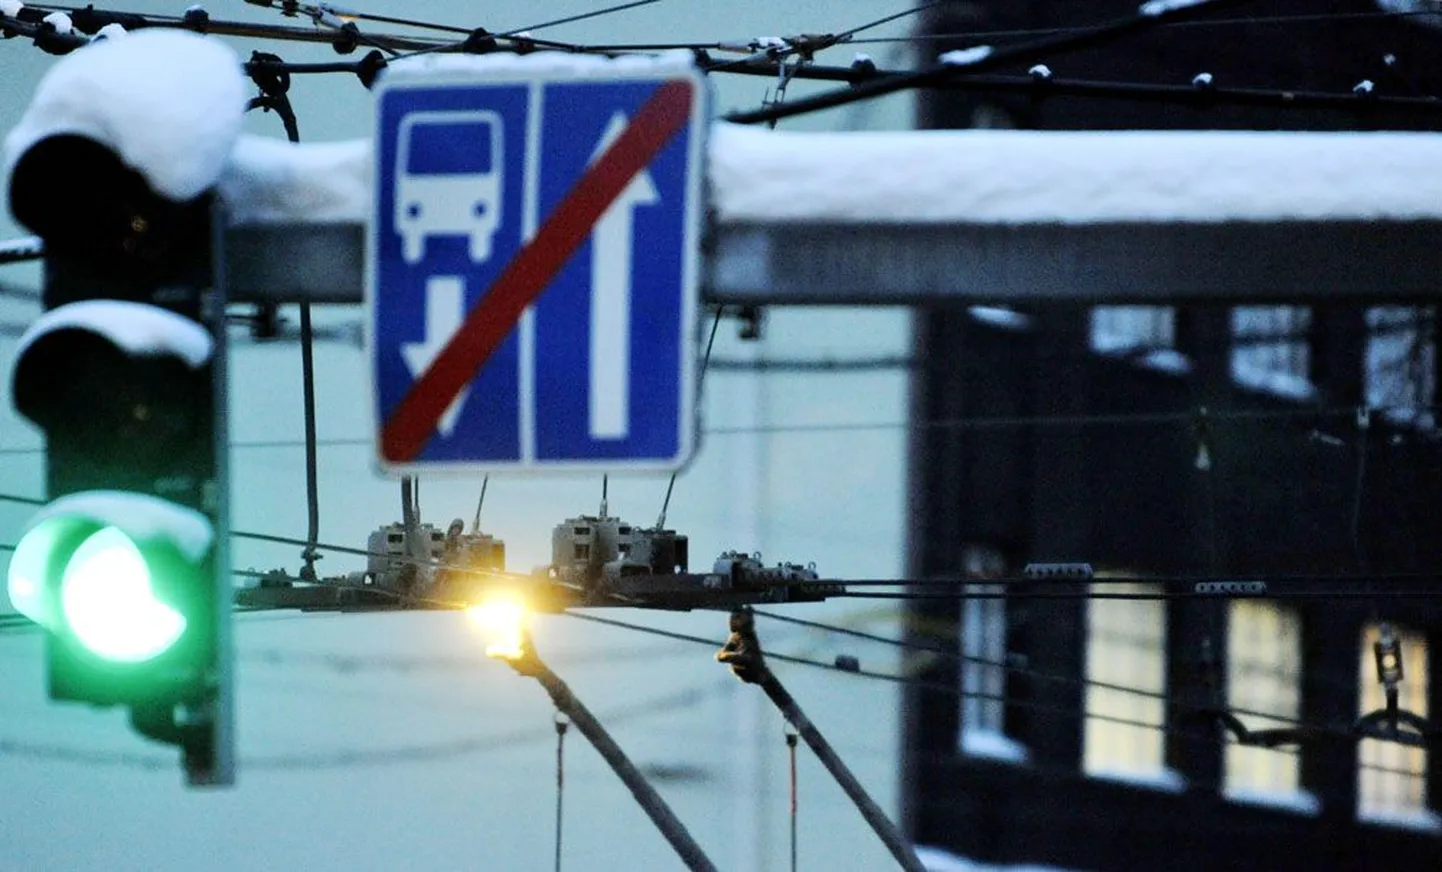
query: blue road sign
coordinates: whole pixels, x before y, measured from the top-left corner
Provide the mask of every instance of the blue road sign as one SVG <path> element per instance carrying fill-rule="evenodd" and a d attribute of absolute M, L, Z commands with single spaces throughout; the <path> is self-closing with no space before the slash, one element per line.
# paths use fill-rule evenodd
<path fill-rule="evenodd" d="M 445 467 L 464 469 L 679 468 L 694 450 L 698 251 L 706 103 L 704 81 L 695 69 L 560 65 L 537 56 L 464 73 L 449 72 L 384 79 L 378 93 L 375 208 L 369 249 L 368 332 L 378 453 L 382 466 L 399 471 Z"/>

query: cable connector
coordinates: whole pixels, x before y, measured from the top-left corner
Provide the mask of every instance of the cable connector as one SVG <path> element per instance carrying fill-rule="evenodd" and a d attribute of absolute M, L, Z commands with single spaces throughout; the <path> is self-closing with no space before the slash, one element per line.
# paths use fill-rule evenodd
<path fill-rule="evenodd" d="M 363 86 L 369 90 L 373 87 L 381 71 L 387 67 L 388 63 L 383 53 L 378 50 L 372 50 L 357 63 L 357 75 Z"/>
<path fill-rule="evenodd" d="M 34 44 L 44 52 L 58 56 L 67 54 L 88 44 L 89 40 L 77 32 L 70 17 L 64 13 L 57 12 L 47 14 L 36 27 L 33 39 Z"/>
<path fill-rule="evenodd" d="M 1404 679 L 1404 672 L 1400 641 L 1389 624 L 1383 624 L 1380 629 L 1378 639 L 1374 644 L 1374 659 L 1379 683 L 1390 689 L 1394 689 Z"/>
<path fill-rule="evenodd" d="M 333 50 L 338 54 L 343 55 L 352 54 L 358 49 L 361 39 L 358 26 L 353 22 L 344 22 L 335 28 L 336 34 L 331 43 Z"/>
<path fill-rule="evenodd" d="M 1092 564 L 1083 562 L 1071 563 L 1059 563 L 1028 563 L 1022 571 L 1023 576 L 1030 579 L 1091 579 L 1095 576 Z"/>
<path fill-rule="evenodd" d="M 877 75 L 878 67 L 873 58 L 865 53 L 857 53 L 849 67 L 851 74 L 848 80 L 850 84 L 854 86 Z"/>
<path fill-rule="evenodd" d="M 185 9 L 181 19 L 184 25 L 198 33 L 206 33 L 211 20 L 209 13 L 203 6 L 196 4 Z"/>
<path fill-rule="evenodd" d="M 835 46 L 844 40 L 839 34 L 802 34 L 786 38 L 785 42 L 788 47 L 790 53 L 794 53 L 804 60 L 809 62 L 814 60 L 816 52 Z"/>
<path fill-rule="evenodd" d="M 754 616 L 750 609 L 744 608 L 731 612 L 729 620 L 730 635 L 720 651 L 715 655 L 717 661 L 728 665 L 737 678 L 746 683 L 760 683 L 767 671 L 759 639 L 756 634 Z"/>
<path fill-rule="evenodd" d="M 498 51 L 498 44 L 495 37 L 486 28 L 478 27 L 470 32 L 460 46 L 460 52 L 467 54 L 484 54 Z"/>
<path fill-rule="evenodd" d="M 1191 80 L 1191 85 L 1194 92 L 1194 104 L 1199 108 L 1212 108 L 1216 102 L 1216 88 L 1215 77 L 1210 72 L 1202 72 L 1195 75 Z"/>
<path fill-rule="evenodd" d="M 276 54 L 257 51 L 253 51 L 246 69 L 253 83 L 268 97 L 277 98 L 287 94 L 291 83 L 290 74 L 284 67 L 284 60 Z"/>
<path fill-rule="evenodd" d="M 1194 433 L 1197 444 L 1197 452 L 1194 462 L 1194 468 L 1202 472 L 1210 472 L 1213 466 L 1212 447 L 1212 431 L 1207 406 L 1200 406 L 1194 422 Z"/>
<path fill-rule="evenodd" d="M 1211 581 L 1209 582 L 1196 582 L 1193 587 L 1193 593 L 1200 596 L 1209 596 L 1213 595 L 1229 597 L 1266 596 L 1268 589 L 1265 581 Z"/>
<path fill-rule="evenodd" d="M 96 10 L 93 5 L 88 5 L 84 8 L 76 10 L 70 13 L 71 20 L 76 30 L 89 35 L 98 34 L 101 29 L 109 25 L 117 24 L 129 31 L 141 29 L 150 25 L 149 21 L 141 15 L 129 13 L 119 13 L 103 10 Z"/>

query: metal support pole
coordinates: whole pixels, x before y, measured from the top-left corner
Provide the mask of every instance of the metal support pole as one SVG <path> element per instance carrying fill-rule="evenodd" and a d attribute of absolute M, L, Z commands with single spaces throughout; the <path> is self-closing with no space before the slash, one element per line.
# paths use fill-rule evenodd
<path fill-rule="evenodd" d="M 732 612 L 730 621 L 731 635 L 722 651 L 717 654 L 718 660 L 731 666 L 734 673 L 743 681 L 759 685 L 850 798 L 876 834 L 887 847 L 901 868 L 911 872 L 927 872 L 901 833 L 870 796 L 788 692 L 766 665 L 754 625 L 754 617 L 749 610 Z"/>
<path fill-rule="evenodd" d="M 213 278 L 209 322 L 214 348 L 212 361 L 213 447 L 215 487 L 213 517 L 215 540 L 212 566 L 216 615 L 215 693 L 209 712 L 211 744 L 208 765 L 194 766 L 188 756 L 185 762 L 188 782 L 193 785 L 232 786 L 236 780 L 233 613 L 235 595 L 231 570 L 230 534 L 231 530 L 228 377 L 229 369 L 227 335 L 224 313 L 228 296 L 229 282 L 225 267 L 224 209 L 217 206 L 212 213 L 212 236 Z"/>
<path fill-rule="evenodd" d="M 307 503 L 307 530 L 306 545 L 302 555 L 304 564 L 300 571 L 300 577 L 307 580 L 313 580 L 317 577 L 314 565 L 317 558 L 317 548 L 319 513 L 318 508 L 317 453 L 313 348 L 313 333 L 310 304 L 303 302 L 300 306 L 300 336 L 302 355 Z"/>
<path fill-rule="evenodd" d="M 313 350 L 314 335 L 312 326 L 310 301 L 301 301 L 300 306 L 300 336 L 302 360 L 306 479 L 308 512 L 306 545 L 302 553 L 303 565 L 299 573 L 300 578 L 309 581 L 316 580 L 315 562 L 318 558 L 317 548 L 319 515 L 318 501 L 315 398 Z M 269 111 L 273 109 L 282 119 L 290 143 L 298 143 L 300 139 L 296 117 L 287 95 L 290 81 L 288 72 L 269 78 L 257 72 L 252 72 L 252 78 L 264 93 L 251 102 L 251 109 L 261 105 Z M 279 63 L 281 59 L 273 55 L 264 55 L 266 59 Z"/>
<path fill-rule="evenodd" d="M 634 797 L 691 871 L 695 872 L 716 872 L 716 868 L 668 805 L 625 754 L 602 725 L 576 697 L 569 688 L 536 654 L 527 639 L 523 657 L 508 661 L 518 673 L 536 679 L 547 692 L 556 707 L 591 743 L 631 791 Z"/>

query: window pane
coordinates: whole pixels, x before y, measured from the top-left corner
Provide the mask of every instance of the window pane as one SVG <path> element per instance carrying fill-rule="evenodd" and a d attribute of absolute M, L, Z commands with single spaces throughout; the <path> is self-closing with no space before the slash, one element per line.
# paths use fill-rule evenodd
<path fill-rule="evenodd" d="M 1004 592 L 1003 584 L 973 582 L 966 585 L 967 593 L 978 595 L 962 602 L 961 643 L 962 655 L 959 748 L 966 754 L 1018 762 L 1026 760 L 1026 748 L 1004 735 L 1006 676 L 1006 601 L 994 595 Z M 1005 572 L 1005 561 L 1000 551 L 986 546 L 970 546 L 963 551 L 963 572 L 969 578 L 995 577 Z"/>
<path fill-rule="evenodd" d="M 1084 770 L 1089 773 L 1147 777 L 1152 781 L 1164 774 L 1163 738 L 1165 677 L 1165 608 L 1162 600 L 1090 599 L 1088 603 L 1087 686 L 1085 696 Z M 1154 585 L 1105 583 L 1091 585 L 1092 593 L 1161 593 Z M 1119 723 L 1102 718 L 1117 718 L 1143 725 Z M 1098 681 L 1115 687 L 1098 687 Z"/>
<path fill-rule="evenodd" d="M 1001 732 L 1003 728 L 1005 679 L 1005 620 L 1004 601 L 998 598 L 976 598 L 964 600 L 962 637 L 964 661 L 962 665 L 963 690 L 961 723 L 963 730 L 981 730 Z M 967 584 L 967 593 L 985 595 L 1002 593 L 1003 587 L 998 584 Z"/>
<path fill-rule="evenodd" d="M 1300 617 L 1293 611 L 1266 602 L 1237 600 L 1228 607 L 1226 704 L 1250 730 L 1293 727 L 1301 714 L 1300 674 L 1302 645 Z M 1225 748 L 1224 792 L 1238 799 L 1300 795 L 1300 758 L 1294 749 L 1270 749 L 1244 746 L 1231 742 Z"/>
<path fill-rule="evenodd" d="M 1091 348 L 1100 352 L 1112 352 L 1151 348 L 1164 349 L 1174 347 L 1175 325 L 1175 311 L 1172 307 L 1150 306 L 1102 306 L 1093 308 L 1091 318 Z"/>
<path fill-rule="evenodd" d="M 1436 349 L 1430 326 L 1436 319 L 1436 308 L 1390 306 L 1368 308 L 1366 315 L 1369 337 L 1365 361 L 1366 401 L 1370 406 L 1383 408 L 1390 418 L 1428 427 L 1437 426 L 1431 408 L 1436 396 Z"/>
<path fill-rule="evenodd" d="M 1316 393 L 1309 380 L 1310 364 L 1310 347 L 1307 335 L 1311 314 L 1309 308 L 1294 306 L 1243 306 L 1232 309 L 1232 327 L 1234 339 L 1231 357 L 1232 378 L 1243 386 L 1300 399 L 1309 399 Z"/>
<path fill-rule="evenodd" d="M 1425 808 L 1427 751 L 1392 742 L 1368 739 L 1359 742 L 1358 817 L 1380 821 L 1434 825 L 1437 821 Z M 1394 631 L 1402 646 L 1403 678 L 1399 685 L 1398 707 L 1427 718 L 1427 640 L 1422 634 L 1394 627 Z M 1360 655 L 1361 715 L 1384 708 L 1386 704 L 1384 688 L 1377 679 L 1373 645 L 1379 638 L 1379 625 L 1370 625 L 1364 628 Z"/>

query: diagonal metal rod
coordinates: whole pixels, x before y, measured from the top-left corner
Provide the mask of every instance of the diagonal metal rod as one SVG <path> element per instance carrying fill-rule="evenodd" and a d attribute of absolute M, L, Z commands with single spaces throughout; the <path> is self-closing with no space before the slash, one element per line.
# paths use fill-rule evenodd
<path fill-rule="evenodd" d="M 692 872 L 716 872 L 716 868 L 674 812 L 614 740 L 604 727 L 576 697 L 565 683 L 540 659 L 527 638 L 522 657 L 507 661 L 520 674 L 536 679 L 547 692 L 556 708 L 585 736 L 627 786 L 636 800 Z"/>
<path fill-rule="evenodd" d="M 318 556 L 317 547 L 319 517 L 318 496 L 317 446 L 313 344 L 314 339 L 310 304 L 302 302 L 300 306 L 300 325 L 302 360 L 307 510 L 307 528 L 306 545 L 302 554 L 304 566 L 301 572 L 302 577 L 315 579 L 316 575 L 314 564 Z"/>
<path fill-rule="evenodd" d="M 888 849 L 900 867 L 908 872 L 926 872 L 925 868 L 900 831 L 871 797 L 790 694 L 766 665 L 755 629 L 753 615 L 749 610 L 733 611 L 730 620 L 731 636 L 717 657 L 719 661 L 731 665 L 733 672 L 743 681 L 759 685 L 857 807 L 863 817 Z"/>

